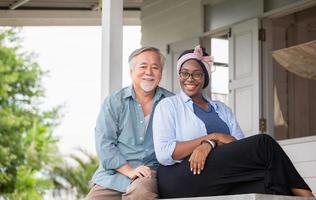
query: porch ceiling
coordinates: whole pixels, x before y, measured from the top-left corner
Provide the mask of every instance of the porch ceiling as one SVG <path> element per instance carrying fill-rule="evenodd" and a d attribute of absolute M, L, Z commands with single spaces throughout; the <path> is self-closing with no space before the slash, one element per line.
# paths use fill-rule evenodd
<path fill-rule="evenodd" d="M 0 0 L 0 26 L 90 26 L 101 25 L 101 11 L 100 7 L 102 4 L 102 0 Z M 123 0 L 123 6 L 124 10 L 123 15 L 123 25 L 140 25 L 140 11 L 143 0 Z"/>
<path fill-rule="evenodd" d="M 94 11 L 99 9 L 99 4 L 101 4 L 101 0 L 1 0 L 0 3 L 0 10 L 74 10 L 83 11 L 90 10 Z M 140 10 L 141 5 L 143 1 L 144 0 L 124 0 L 124 10 Z"/>

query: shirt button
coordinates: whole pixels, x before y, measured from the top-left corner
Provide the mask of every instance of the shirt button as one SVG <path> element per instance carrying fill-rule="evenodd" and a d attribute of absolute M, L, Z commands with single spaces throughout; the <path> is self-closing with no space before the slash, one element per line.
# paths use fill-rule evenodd
<path fill-rule="evenodd" d="M 140 121 L 140 123 L 143 123 L 143 121 Z"/>
<path fill-rule="evenodd" d="M 143 137 L 138 138 L 142 141 L 143 141 Z"/>

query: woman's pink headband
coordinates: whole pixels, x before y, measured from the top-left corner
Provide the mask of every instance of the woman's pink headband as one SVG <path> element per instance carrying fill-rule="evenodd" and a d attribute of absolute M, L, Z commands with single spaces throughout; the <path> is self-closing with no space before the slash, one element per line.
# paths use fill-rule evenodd
<path fill-rule="evenodd" d="M 193 53 L 189 53 L 182 56 L 177 62 L 177 70 L 178 74 L 179 74 L 182 64 L 188 60 L 192 59 L 196 59 L 201 61 L 204 65 L 207 71 L 209 76 L 210 76 L 211 73 L 215 71 L 215 69 L 212 69 L 213 65 L 213 60 L 215 59 L 211 56 L 203 56 L 203 51 L 199 44 L 198 46 L 196 46 Z"/>

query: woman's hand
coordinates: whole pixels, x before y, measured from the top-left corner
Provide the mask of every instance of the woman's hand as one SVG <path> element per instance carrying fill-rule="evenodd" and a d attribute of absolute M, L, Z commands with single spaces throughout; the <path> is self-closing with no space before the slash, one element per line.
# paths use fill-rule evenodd
<path fill-rule="evenodd" d="M 191 173 L 192 171 L 194 175 L 199 175 L 204 168 L 205 162 L 207 157 L 211 151 L 212 150 L 212 146 L 211 145 L 206 143 L 202 143 L 202 144 L 196 147 L 192 153 L 189 159 L 190 165 L 190 167 Z"/>

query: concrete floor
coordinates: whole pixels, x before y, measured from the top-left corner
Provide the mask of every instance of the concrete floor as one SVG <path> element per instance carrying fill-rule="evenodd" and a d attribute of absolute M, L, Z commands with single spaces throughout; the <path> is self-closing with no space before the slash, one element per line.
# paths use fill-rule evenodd
<path fill-rule="evenodd" d="M 181 200 L 179 199 L 186 200 L 316 200 L 316 198 L 306 197 L 298 197 L 288 196 L 276 195 L 258 194 L 243 194 L 241 195 L 234 195 L 222 196 L 204 197 L 185 198 L 179 198 L 176 200 Z"/>

